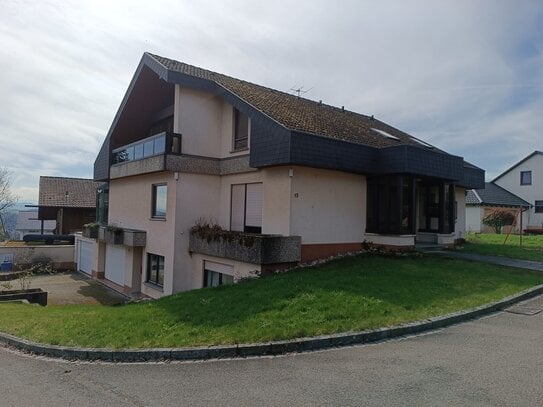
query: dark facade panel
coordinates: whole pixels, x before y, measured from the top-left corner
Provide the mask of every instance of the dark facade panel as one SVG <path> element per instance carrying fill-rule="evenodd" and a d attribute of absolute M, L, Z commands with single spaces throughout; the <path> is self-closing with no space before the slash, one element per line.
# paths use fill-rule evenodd
<path fill-rule="evenodd" d="M 248 164 L 252 167 L 262 167 L 274 165 L 290 164 L 290 144 L 291 136 L 290 132 L 270 120 L 264 120 L 256 116 L 251 116 L 251 122 L 250 159 Z"/>
<path fill-rule="evenodd" d="M 459 181 L 463 179 L 463 159 L 459 157 L 431 150 L 409 146 L 398 146 L 380 149 L 379 154 L 380 172 L 384 174 L 389 173 L 401 173 L 418 175 L 445 179 L 455 181 Z"/>
<path fill-rule="evenodd" d="M 343 171 L 368 174 L 375 173 L 378 169 L 378 150 L 372 147 L 314 135 L 297 132 L 292 132 L 291 139 L 290 164 L 302 165 Z"/>
<path fill-rule="evenodd" d="M 94 175 L 93 177 L 95 181 L 103 180 L 104 181 L 109 179 L 110 159 L 111 155 L 110 153 L 109 140 L 108 136 L 104 141 L 96 159 L 94 163 Z"/>
<path fill-rule="evenodd" d="M 468 189 L 480 189 L 485 188 L 485 171 L 481 169 L 470 166 L 464 166 L 463 171 L 463 176 L 460 182 L 458 182 L 458 186 L 464 187 Z"/>

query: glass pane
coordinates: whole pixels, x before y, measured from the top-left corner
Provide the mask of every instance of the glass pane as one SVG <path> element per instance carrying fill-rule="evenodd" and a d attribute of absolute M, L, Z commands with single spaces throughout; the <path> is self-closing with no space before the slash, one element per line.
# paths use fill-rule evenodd
<path fill-rule="evenodd" d="M 233 284 L 233 276 L 228 275 L 226 274 L 222 274 L 222 284 Z"/>
<path fill-rule="evenodd" d="M 164 284 L 164 257 L 160 256 L 157 256 L 158 260 L 158 275 L 157 284 L 161 285 L 162 287 Z"/>
<path fill-rule="evenodd" d="M 134 160 L 134 146 L 130 146 L 132 147 L 127 147 L 125 151 L 126 151 L 126 157 L 127 157 L 126 161 L 129 161 Z"/>
<path fill-rule="evenodd" d="M 160 154 L 165 152 L 165 135 L 163 135 L 154 139 L 154 154 Z"/>
<path fill-rule="evenodd" d="M 180 137 L 178 136 L 172 136 L 172 143 L 171 152 L 177 154 L 181 153 L 180 152 Z"/>
<path fill-rule="evenodd" d="M 154 200 L 153 217 L 166 217 L 167 197 L 167 185 L 159 185 L 154 187 L 154 197 L 153 202 Z"/>
<path fill-rule="evenodd" d="M 144 155 L 143 151 L 144 147 L 143 144 L 138 144 L 135 146 L 134 157 L 135 160 L 142 159 Z"/>
<path fill-rule="evenodd" d="M 153 155 L 154 153 L 153 154 L 154 147 L 153 149 L 154 144 L 153 140 L 149 140 L 151 141 L 146 141 L 144 144 L 144 157 L 148 157 Z"/>

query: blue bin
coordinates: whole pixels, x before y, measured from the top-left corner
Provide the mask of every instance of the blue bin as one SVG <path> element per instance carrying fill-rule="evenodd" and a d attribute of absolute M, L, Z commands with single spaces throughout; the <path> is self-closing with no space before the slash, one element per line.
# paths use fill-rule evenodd
<path fill-rule="evenodd" d="M 10 262 L 4 262 L 0 264 L 0 271 L 11 271 L 12 269 L 12 263 Z"/>

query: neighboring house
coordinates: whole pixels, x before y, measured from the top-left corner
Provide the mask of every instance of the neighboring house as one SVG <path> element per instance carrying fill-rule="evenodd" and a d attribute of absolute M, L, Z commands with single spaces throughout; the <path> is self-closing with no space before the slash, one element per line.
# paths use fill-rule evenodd
<path fill-rule="evenodd" d="M 466 201 L 466 231 L 478 233 L 495 233 L 493 228 L 483 224 L 483 219 L 494 210 L 499 209 L 505 209 L 511 212 L 516 218 L 516 224 L 513 229 L 516 233 L 520 231 L 521 223 L 520 213 L 522 213 L 522 225 L 525 226 L 528 219 L 528 211 L 530 207 L 529 203 L 499 186 L 493 183 L 487 182 L 484 189 L 467 190 Z M 502 232 L 509 232 L 510 227 L 503 227 Z"/>
<path fill-rule="evenodd" d="M 528 202 L 531 206 L 527 214 L 526 226 L 530 228 L 543 228 L 543 152 L 539 151 L 535 151 L 495 178 L 492 183 L 498 185 Z"/>
<path fill-rule="evenodd" d="M 100 222 L 108 212 L 110 227 L 101 227 L 98 239 L 77 238 L 77 256 L 80 269 L 111 282 L 127 292 L 140 292 L 155 298 L 186 290 L 222 284 L 290 265 L 362 249 L 364 240 L 401 250 L 413 248 L 416 242 L 451 244 L 465 233 L 465 189 L 484 187 L 484 171 L 374 118 L 285 93 L 145 52 L 95 162 L 94 180 L 106 183 L 98 194 Z M 223 239 L 212 235 L 206 237 L 189 232 L 199 219 L 213 221 L 226 230 L 251 233 L 245 237 Z"/>
<path fill-rule="evenodd" d="M 55 233 L 63 235 L 72 233 L 76 231 L 81 231 L 84 224 L 95 221 L 96 215 L 96 200 L 97 188 L 102 184 L 89 179 L 60 177 L 40 176 L 39 190 L 38 219 L 43 220 L 53 220 L 56 222 Z"/>
<path fill-rule="evenodd" d="M 52 220 L 43 221 L 38 219 L 38 212 L 36 209 L 31 211 L 20 211 L 18 212 L 16 224 L 14 232 L 13 240 L 23 240 L 23 237 L 28 234 L 53 234 L 56 227 L 56 222 Z"/>

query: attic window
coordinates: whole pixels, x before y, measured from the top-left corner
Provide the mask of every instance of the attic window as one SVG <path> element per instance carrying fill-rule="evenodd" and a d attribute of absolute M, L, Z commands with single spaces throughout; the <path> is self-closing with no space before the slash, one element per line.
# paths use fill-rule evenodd
<path fill-rule="evenodd" d="M 399 138 L 390 134 L 387 132 L 379 129 L 373 128 L 370 129 L 377 133 L 385 137 L 396 140 L 399 140 Z"/>
<path fill-rule="evenodd" d="M 435 147 L 425 142 L 414 137 L 411 137 L 411 140 L 419 144 L 432 149 Z"/>

